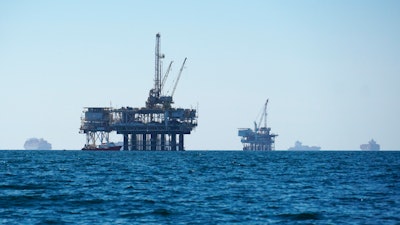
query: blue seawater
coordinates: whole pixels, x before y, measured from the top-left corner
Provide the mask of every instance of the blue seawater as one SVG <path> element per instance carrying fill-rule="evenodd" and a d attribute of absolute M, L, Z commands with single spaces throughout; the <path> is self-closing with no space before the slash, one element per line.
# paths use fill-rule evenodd
<path fill-rule="evenodd" d="M 289 152 L 285 151 L 263 152 L 219 151 L 154 152 L 96 152 L 74 151 L 0 151 L 0 223 L 5 224 L 212 224 L 400 224 L 400 152 L 323 151 L 309 152 Z"/>

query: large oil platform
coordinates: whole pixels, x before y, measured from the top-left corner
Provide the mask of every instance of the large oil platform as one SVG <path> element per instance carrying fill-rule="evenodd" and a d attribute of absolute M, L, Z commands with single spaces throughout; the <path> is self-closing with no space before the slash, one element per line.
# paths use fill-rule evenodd
<path fill-rule="evenodd" d="M 172 89 L 171 94 L 164 94 L 164 86 L 171 68 L 172 62 L 170 63 L 166 73 L 162 76 L 162 60 L 165 56 L 160 52 L 160 34 L 156 34 L 155 55 L 155 71 L 154 86 L 150 91 L 145 107 L 140 108 L 124 107 L 117 109 L 109 107 L 100 108 L 96 107 L 84 108 L 80 132 L 86 134 L 86 143 L 84 149 L 96 150 L 97 149 L 103 150 L 112 148 L 113 144 L 109 139 L 109 134 L 114 131 L 118 134 L 123 135 L 123 139 L 122 150 L 152 150 L 175 151 L 184 151 L 184 135 L 189 134 L 197 125 L 197 113 L 195 109 L 174 108 L 172 105 L 175 91 L 186 62 L 186 57 L 184 60 Z"/>
<path fill-rule="evenodd" d="M 243 144 L 243 151 L 269 151 L 274 150 L 275 138 L 278 135 L 270 132 L 271 128 L 267 127 L 267 112 L 268 98 L 265 104 L 263 111 L 258 124 L 254 121 L 254 130 L 247 128 L 240 128 L 238 132 L 238 136 L 242 136 L 241 141 Z M 262 127 L 261 125 L 264 120 L 264 126 Z"/>

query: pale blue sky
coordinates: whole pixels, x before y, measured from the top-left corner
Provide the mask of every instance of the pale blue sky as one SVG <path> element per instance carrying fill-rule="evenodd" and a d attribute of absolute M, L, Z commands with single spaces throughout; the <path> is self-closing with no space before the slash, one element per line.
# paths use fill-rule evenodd
<path fill-rule="evenodd" d="M 184 58 L 189 57 L 175 96 L 176 106 L 187 107 L 200 105 L 199 126 L 186 140 L 186 149 L 241 149 L 240 139 L 237 135 L 237 128 L 252 126 L 266 99 L 269 98 L 268 120 L 273 132 L 279 134 L 276 140 L 276 149 L 288 149 L 297 139 L 308 145 L 318 145 L 325 149 L 359 149 L 359 145 L 373 138 L 385 149 L 400 149 L 400 1 L 316 1 L 202 1 L 0 1 L 0 121 L 0 149 L 21 149 L 25 140 L 31 137 L 45 138 L 56 149 L 80 149 L 85 141 L 85 136 L 78 133 L 82 108 L 88 106 L 126 106 L 143 107 L 153 82 L 155 33 L 160 32 L 162 51 L 166 56 L 164 64 L 175 61 L 171 75 L 175 77 Z M 121 136 L 114 136 L 116 142 L 121 140 Z"/>

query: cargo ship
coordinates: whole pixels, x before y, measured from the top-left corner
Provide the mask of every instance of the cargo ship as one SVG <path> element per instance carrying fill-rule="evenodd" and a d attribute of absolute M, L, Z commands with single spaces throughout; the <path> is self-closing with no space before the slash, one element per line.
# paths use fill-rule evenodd
<path fill-rule="evenodd" d="M 104 143 L 100 145 L 96 146 L 97 145 L 85 145 L 82 149 L 82 150 L 87 151 L 120 151 L 122 146 L 123 145 L 118 145 L 112 142 L 108 143 Z"/>
<path fill-rule="evenodd" d="M 303 145 L 302 142 L 298 141 L 296 141 L 294 147 L 291 147 L 287 150 L 290 151 L 317 151 L 321 150 L 321 147 L 317 146 L 313 146 Z"/>
<path fill-rule="evenodd" d="M 371 139 L 368 144 L 364 144 L 360 145 L 360 149 L 364 151 L 379 151 L 380 149 L 380 145 L 376 143 L 377 142 L 373 139 Z"/>

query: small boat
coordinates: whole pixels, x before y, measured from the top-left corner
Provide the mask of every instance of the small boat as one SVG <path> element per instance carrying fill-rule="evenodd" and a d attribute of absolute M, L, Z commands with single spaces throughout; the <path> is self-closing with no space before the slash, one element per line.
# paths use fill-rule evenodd
<path fill-rule="evenodd" d="M 122 146 L 121 145 L 117 145 L 112 142 L 108 143 L 104 143 L 100 145 L 96 146 L 97 145 L 85 145 L 82 149 L 82 150 L 89 151 L 120 151 Z"/>

